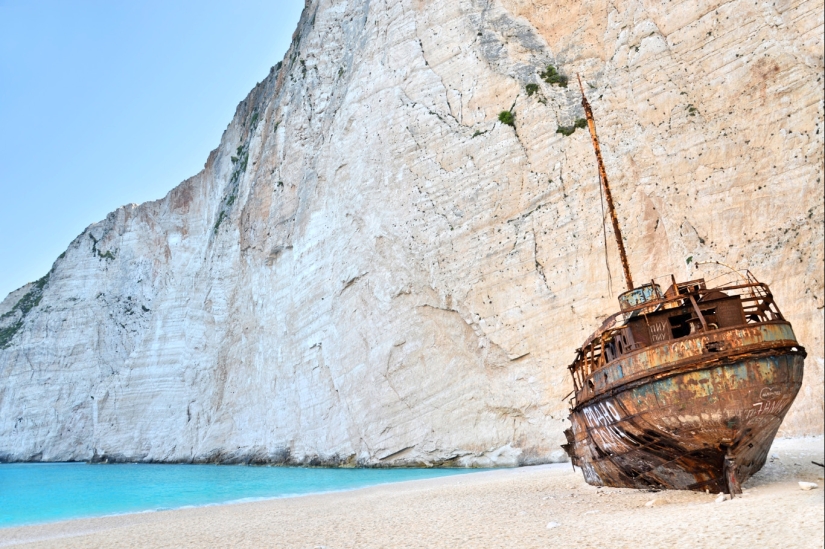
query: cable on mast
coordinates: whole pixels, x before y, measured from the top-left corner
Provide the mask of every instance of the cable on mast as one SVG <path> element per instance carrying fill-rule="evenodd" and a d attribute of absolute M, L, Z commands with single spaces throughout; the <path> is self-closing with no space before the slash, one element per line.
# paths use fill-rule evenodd
<path fill-rule="evenodd" d="M 618 246 L 626 284 L 628 290 L 634 290 L 632 278 L 619 224 L 603 161 L 596 131 L 595 123 L 592 110 L 586 98 L 580 76 L 577 74 L 579 84 L 582 96 L 582 105 L 584 109 L 596 156 L 602 186 L 610 214 L 614 234 Z"/>

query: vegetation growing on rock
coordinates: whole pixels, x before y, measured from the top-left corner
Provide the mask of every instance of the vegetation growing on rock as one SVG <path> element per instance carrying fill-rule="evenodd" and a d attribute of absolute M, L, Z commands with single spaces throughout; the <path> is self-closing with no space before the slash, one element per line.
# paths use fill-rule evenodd
<path fill-rule="evenodd" d="M 553 85 L 558 85 L 562 87 L 566 88 L 568 83 L 568 77 L 559 73 L 557 69 L 552 65 L 548 65 L 544 71 L 540 73 L 540 77 L 547 83 Z"/>
<path fill-rule="evenodd" d="M 29 290 L 14 306 L 11 310 L 0 316 L 0 323 L 5 320 L 16 317 L 18 318 L 7 326 L 0 328 L 0 349 L 4 349 L 8 347 L 13 337 L 20 329 L 23 325 L 23 321 L 30 311 L 39 305 L 42 298 L 43 290 L 49 279 L 51 272 L 49 273 L 32 284 L 32 286 Z"/>
<path fill-rule="evenodd" d="M 507 110 L 508 111 L 501 111 L 498 116 L 498 120 L 504 124 L 514 126 L 514 116 L 511 111 Z"/>
<path fill-rule="evenodd" d="M 559 126 L 556 131 L 556 133 L 559 133 L 565 136 L 569 136 L 573 134 L 577 128 L 585 128 L 587 125 L 587 121 L 582 118 L 577 118 L 573 125 L 569 126 Z"/>

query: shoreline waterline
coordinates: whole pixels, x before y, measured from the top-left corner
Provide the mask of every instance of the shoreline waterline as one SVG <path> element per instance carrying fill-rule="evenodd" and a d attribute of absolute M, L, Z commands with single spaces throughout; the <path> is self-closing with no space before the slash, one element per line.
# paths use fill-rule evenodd
<path fill-rule="evenodd" d="M 474 482 L 499 479 L 505 476 L 536 473 L 542 471 L 554 474 L 571 471 L 570 462 L 511 467 L 459 469 L 460 473 L 385 482 L 337 490 L 265 497 L 249 501 L 239 500 L 157 509 L 72 518 L 53 521 L 0 527 L 0 549 L 25 544 L 47 543 L 46 547 L 53 547 L 48 542 L 102 534 L 123 528 L 139 527 L 168 519 L 174 521 L 185 514 L 221 513 L 235 509 L 253 509 L 259 506 L 280 505 L 300 505 L 330 498 L 359 498 L 361 494 L 426 491 L 453 481 L 460 485 L 466 479 Z M 54 463 L 79 463 L 75 462 L 49 462 Z M 447 471 L 456 470 L 448 467 Z"/>
<path fill-rule="evenodd" d="M 810 461 L 822 463 L 822 436 L 797 439 L 776 439 L 765 467 L 744 484 L 744 495 L 718 503 L 718 495 L 701 492 L 673 491 L 650 492 L 630 489 L 599 488 L 586 484 L 579 470 L 574 471 L 569 463 L 491 470 L 373 486 L 325 494 L 70 521 L 0 530 L 0 547 L 24 545 L 29 549 L 46 548 L 76 549 L 127 547 L 222 547 L 245 548 L 274 547 L 321 547 L 332 548 L 426 547 L 434 549 L 453 549 L 457 547 L 608 547 L 642 549 L 780 546 L 786 549 L 823 548 L 823 470 Z M 819 488 L 807 491 L 799 488 L 798 481 L 818 483 Z"/>
<path fill-rule="evenodd" d="M 230 505 L 339 492 L 392 483 L 477 473 L 490 469 L 434 468 L 332 468 L 270 466 L 161 464 L 120 463 L 116 464 L 89 464 L 84 462 L 0 463 L 0 530 L 17 527 L 41 525 L 71 520 L 108 517 L 223 505 Z"/>

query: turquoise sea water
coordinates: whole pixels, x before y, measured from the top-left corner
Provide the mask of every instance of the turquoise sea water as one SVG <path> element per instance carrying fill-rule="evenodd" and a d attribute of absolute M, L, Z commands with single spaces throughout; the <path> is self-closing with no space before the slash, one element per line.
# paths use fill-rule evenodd
<path fill-rule="evenodd" d="M 340 469 L 199 465 L 120 464 L 92 465 L 81 463 L 27 463 L 23 464 L 0 464 L 0 528 L 78 518 L 167 509 L 344 490 L 385 483 L 469 473 L 474 470 L 452 469 Z"/>

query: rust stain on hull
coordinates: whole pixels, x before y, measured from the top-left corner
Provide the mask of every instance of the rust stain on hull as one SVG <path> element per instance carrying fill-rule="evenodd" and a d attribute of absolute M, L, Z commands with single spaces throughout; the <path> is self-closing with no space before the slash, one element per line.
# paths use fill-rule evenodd
<path fill-rule="evenodd" d="M 726 475 L 726 457 L 733 462 L 736 482 L 740 484 L 764 466 L 770 444 L 802 383 L 802 357 L 799 353 L 740 361 L 678 374 L 627 390 L 576 410 L 571 414 L 573 444 L 578 450 L 574 456 L 574 464 L 580 466 L 589 484 L 622 487 L 706 490 L 716 493 L 728 490 Z"/>

